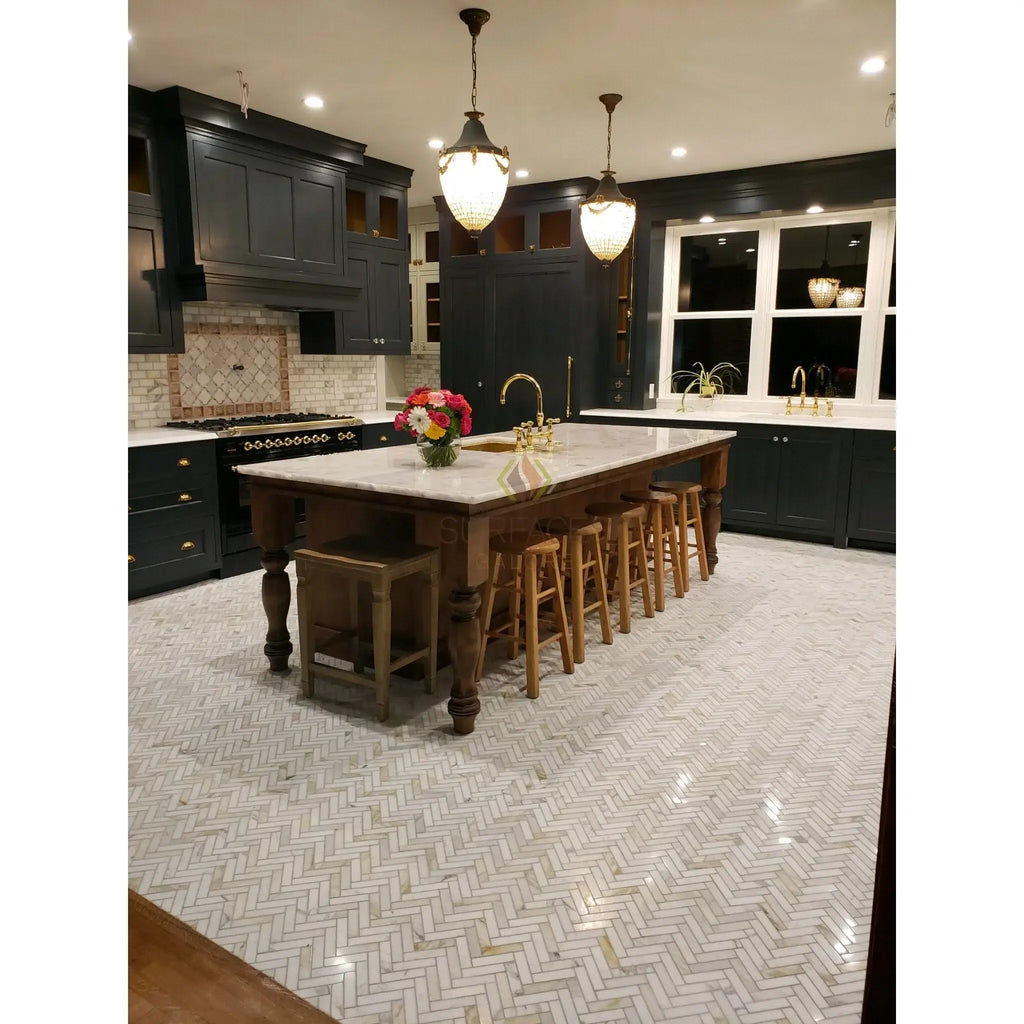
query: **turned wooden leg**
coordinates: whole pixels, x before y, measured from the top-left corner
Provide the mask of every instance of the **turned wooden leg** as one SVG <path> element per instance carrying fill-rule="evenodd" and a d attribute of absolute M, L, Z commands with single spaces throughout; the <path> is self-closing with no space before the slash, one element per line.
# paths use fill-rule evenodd
<path fill-rule="evenodd" d="M 290 602 L 291 588 L 286 568 L 290 557 L 286 550 L 261 550 L 261 564 L 265 572 L 261 583 L 262 601 L 268 623 L 264 653 L 268 659 L 271 671 L 289 671 L 288 659 L 293 649 L 286 623 Z"/>
<path fill-rule="evenodd" d="M 300 679 L 302 696 L 309 698 L 314 696 L 313 664 L 314 626 L 309 596 L 309 580 L 301 563 L 297 566 L 296 593 L 299 627 L 300 661 Z"/>
<path fill-rule="evenodd" d="M 448 600 L 450 613 L 448 643 L 453 675 L 452 687 L 447 709 L 453 720 L 454 732 L 465 735 L 473 732 L 476 717 L 480 711 L 480 704 L 476 682 L 476 669 L 481 643 L 480 623 L 477 614 L 480 608 L 480 596 L 475 588 L 463 587 L 451 589 Z"/>
<path fill-rule="evenodd" d="M 714 574 L 715 568 L 719 560 L 717 552 L 717 538 L 721 524 L 721 508 L 722 496 L 721 491 L 703 489 L 701 493 L 702 503 L 702 518 L 703 532 L 707 561 L 707 570 L 709 574 Z"/>
<path fill-rule="evenodd" d="M 564 547 L 570 549 L 569 563 L 571 576 L 571 595 L 570 599 L 572 619 L 572 633 L 573 655 L 575 662 L 582 664 L 585 660 L 585 627 L 584 623 L 585 581 L 582 565 L 584 561 L 584 537 L 577 534 L 566 535 Z"/>
<path fill-rule="evenodd" d="M 649 530 L 644 530 L 644 550 L 643 555 L 645 562 L 648 556 L 647 543 L 647 537 L 650 536 L 650 553 L 653 558 L 655 607 L 658 612 L 665 611 L 665 570 L 664 545 L 661 503 L 653 503 L 649 508 Z"/>
<path fill-rule="evenodd" d="M 539 651 L 538 594 L 538 568 L 537 556 L 533 554 L 525 554 L 523 573 L 525 630 L 526 640 L 526 693 L 528 698 L 535 699 L 539 697 Z"/>
<path fill-rule="evenodd" d="M 373 648 L 376 699 L 379 721 L 386 721 L 390 715 L 389 696 L 391 649 L 391 610 L 390 581 L 382 580 L 374 583 L 372 596 Z"/>

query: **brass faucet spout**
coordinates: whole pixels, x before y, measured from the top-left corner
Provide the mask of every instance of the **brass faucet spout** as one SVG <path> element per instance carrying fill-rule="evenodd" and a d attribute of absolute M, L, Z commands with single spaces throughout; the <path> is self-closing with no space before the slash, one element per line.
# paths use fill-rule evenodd
<path fill-rule="evenodd" d="M 531 384 L 535 389 L 537 393 L 537 424 L 538 428 L 543 426 L 544 422 L 543 404 L 541 387 L 536 379 L 528 374 L 520 373 L 516 373 L 509 377 L 503 384 L 500 394 L 500 404 L 506 404 L 506 393 L 509 386 L 513 381 L 520 380 L 524 380 Z"/>
<path fill-rule="evenodd" d="M 803 407 L 805 403 L 806 393 L 806 373 L 803 367 L 798 365 L 794 371 L 791 384 L 791 390 L 795 389 L 798 373 L 801 379 L 800 406 Z"/>

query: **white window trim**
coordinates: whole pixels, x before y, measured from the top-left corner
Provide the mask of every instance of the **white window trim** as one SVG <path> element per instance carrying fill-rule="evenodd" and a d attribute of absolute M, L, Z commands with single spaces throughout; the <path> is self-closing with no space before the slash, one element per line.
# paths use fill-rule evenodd
<path fill-rule="evenodd" d="M 896 307 L 888 306 L 888 283 L 894 254 L 895 207 L 844 210 L 830 214 L 767 218 L 759 216 L 709 224 L 691 223 L 666 228 L 662 308 L 662 326 L 657 394 L 658 409 L 678 410 L 681 396 L 670 392 L 675 321 L 707 319 L 750 319 L 751 325 L 748 394 L 739 396 L 724 395 L 714 400 L 722 408 L 745 412 L 776 411 L 784 399 L 767 394 L 771 332 L 774 318 L 843 316 L 855 311 L 835 309 L 776 309 L 775 301 L 781 229 L 869 221 L 872 227 L 865 283 L 865 304 L 855 312 L 861 317 L 857 383 L 854 398 L 835 399 L 836 410 L 895 415 L 895 399 L 878 399 L 885 317 L 896 314 Z M 685 312 L 676 311 L 679 266 L 680 238 L 690 236 L 758 231 L 758 257 L 753 310 Z"/>

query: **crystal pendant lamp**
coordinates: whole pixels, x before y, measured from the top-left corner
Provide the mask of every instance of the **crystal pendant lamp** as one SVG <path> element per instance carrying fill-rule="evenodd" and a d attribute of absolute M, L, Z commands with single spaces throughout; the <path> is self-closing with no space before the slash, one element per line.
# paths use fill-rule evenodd
<path fill-rule="evenodd" d="M 855 308 L 862 305 L 865 291 L 864 287 L 856 286 L 841 286 L 836 295 L 835 302 L 837 308 Z"/>
<path fill-rule="evenodd" d="M 507 147 L 499 149 L 487 136 L 481 120 L 484 114 L 476 110 L 477 90 L 476 40 L 483 25 L 490 19 L 489 11 L 468 7 L 459 12 L 460 19 L 468 26 L 472 39 L 472 110 L 465 113 L 467 120 L 460 136 L 453 146 L 441 150 L 439 154 L 439 170 L 442 192 L 454 217 L 475 238 L 493 219 L 502 203 L 507 187 L 510 162 Z"/>
<path fill-rule="evenodd" d="M 611 120 L 613 111 L 622 98 L 620 94 L 604 94 L 598 97 L 606 108 L 608 115 L 607 144 L 607 166 L 594 193 L 580 203 L 580 220 L 582 233 L 593 254 L 606 266 L 621 253 L 630 240 L 636 217 L 636 205 L 634 200 L 622 194 L 615 181 L 611 167 Z"/>
<path fill-rule="evenodd" d="M 817 308 L 828 308 L 836 298 L 840 282 L 838 278 L 831 276 L 831 269 L 827 261 L 830 227 L 826 225 L 825 255 L 817 276 L 808 280 L 808 293 L 813 306 Z"/>

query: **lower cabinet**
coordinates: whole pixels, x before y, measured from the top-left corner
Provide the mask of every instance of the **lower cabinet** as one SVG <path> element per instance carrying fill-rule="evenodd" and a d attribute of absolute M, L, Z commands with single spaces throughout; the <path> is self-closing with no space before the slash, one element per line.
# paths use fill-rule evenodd
<path fill-rule="evenodd" d="M 854 439 L 847 527 L 849 540 L 894 547 L 896 538 L 896 452 L 894 431 L 858 431 Z"/>
<path fill-rule="evenodd" d="M 392 422 L 387 422 L 378 424 L 365 424 L 356 429 L 360 432 L 360 446 L 362 450 L 394 447 L 413 443 L 415 439 L 406 431 L 396 431 Z"/>
<path fill-rule="evenodd" d="M 129 449 L 128 516 L 128 590 L 130 599 L 170 589 L 211 576 L 220 566 L 218 496 L 214 443 L 199 442 L 137 446 Z"/>

